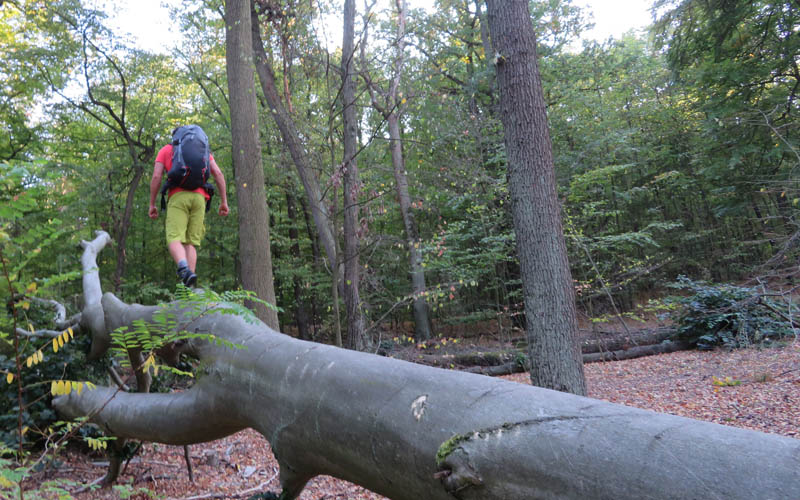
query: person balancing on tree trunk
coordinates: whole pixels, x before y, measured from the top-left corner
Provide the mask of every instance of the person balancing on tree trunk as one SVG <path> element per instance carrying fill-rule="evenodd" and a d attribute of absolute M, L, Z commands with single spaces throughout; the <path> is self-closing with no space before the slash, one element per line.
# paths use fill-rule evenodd
<path fill-rule="evenodd" d="M 211 155 L 207 136 L 198 125 L 187 125 L 175 128 L 172 133 L 172 142 L 161 148 L 156 157 L 150 188 L 149 216 L 152 220 L 158 218 L 159 211 L 155 204 L 157 193 L 161 190 L 161 209 L 166 211 L 166 239 L 169 252 L 177 265 L 177 275 L 186 286 L 195 286 L 197 279 L 196 271 L 197 250 L 200 246 L 205 232 L 204 223 L 205 212 L 210 208 L 210 200 L 214 193 L 214 186 L 207 182 L 210 173 L 220 192 L 221 199 L 218 214 L 225 217 L 229 213 L 225 180 L 222 172 Z M 167 174 L 167 179 L 162 189 L 161 184 L 165 170 Z M 165 196 L 169 198 L 169 202 L 165 203 Z"/>

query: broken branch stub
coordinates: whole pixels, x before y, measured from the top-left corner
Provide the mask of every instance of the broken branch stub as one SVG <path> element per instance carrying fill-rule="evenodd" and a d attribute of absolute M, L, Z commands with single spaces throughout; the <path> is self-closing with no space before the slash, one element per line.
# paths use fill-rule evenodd
<path fill-rule="evenodd" d="M 180 445 L 209 441 L 251 426 L 267 438 L 281 467 L 280 477 L 285 498 L 295 498 L 309 479 L 320 473 L 344 479 L 396 500 L 573 498 L 577 499 L 800 498 L 800 441 L 793 439 L 642 410 L 483 376 L 440 369 L 294 339 L 239 317 L 211 313 L 192 322 L 191 331 L 216 335 L 244 349 L 230 349 L 204 339 L 191 339 L 183 348 L 203 361 L 205 371 L 191 390 L 170 394 L 128 394 L 102 388 L 57 398 L 54 405 L 67 417 L 93 415 L 91 420 L 116 436 Z M 152 317 L 152 307 L 128 306 L 107 293 L 101 302 L 109 325 Z"/>
<path fill-rule="evenodd" d="M 89 331 L 92 338 L 91 350 L 86 359 L 93 360 L 99 358 L 109 349 L 111 341 L 109 332 L 105 327 L 103 310 L 101 305 L 102 291 L 97 263 L 97 256 L 102 249 L 111 242 L 110 235 L 104 231 L 96 231 L 96 236 L 94 240 L 80 242 L 83 249 L 81 260 L 83 275 L 82 282 L 84 301 L 80 322 L 81 327 Z"/>

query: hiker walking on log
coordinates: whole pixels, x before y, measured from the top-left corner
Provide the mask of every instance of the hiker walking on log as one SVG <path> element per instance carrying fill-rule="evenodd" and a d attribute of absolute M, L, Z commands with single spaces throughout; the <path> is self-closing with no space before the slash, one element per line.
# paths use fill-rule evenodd
<path fill-rule="evenodd" d="M 205 232 L 204 221 L 205 212 L 210 208 L 210 200 L 214 193 L 214 186 L 207 182 L 210 173 L 220 192 L 221 199 L 218 214 L 226 217 L 229 212 L 224 176 L 210 152 L 208 137 L 198 125 L 188 125 L 175 128 L 172 133 L 172 142 L 162 147 L 156 158 L 150 186 L 149 217 L 155 220 L 158 216 L 158 209 L 155 204 L 157 193 L 161 190 L 161 209 L 166 211 L 166 239 L 169 252 L 177 266 L 177 275 L 186 286 L 195 286 L 197 279 L 196 271 L 197 250 L 200 246 Z M 162 189 L 161 184 L 164 172 L 167 172 L 167 179 Z M 165 202 L 165 196 L 169 198 L 169 202 Z"/>

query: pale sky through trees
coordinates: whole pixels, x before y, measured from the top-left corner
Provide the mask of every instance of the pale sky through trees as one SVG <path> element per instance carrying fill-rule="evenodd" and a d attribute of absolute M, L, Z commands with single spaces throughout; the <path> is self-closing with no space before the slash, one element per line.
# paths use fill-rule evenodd
<path fill-rule="evenodd" d="M 649 0 L 575 0 L 575 5 L 583 7 L 592 12 L 595 28 L 582 35 L 586 39 L 594 39 L 602 42 L 611 36 L 618 38 L 626 32 L 632 29 L 636 30 L 647 26 L 653 22 L 649 10 L 653 2 Z"/>
<path fill-rule="evenodd" d="M 168 52 L 174 37 L 179 35 L 179 28 L 172 26 L 168 10 L 163 4 L 179 5 L 181 0 L 119 0 L 115 2 L 107 0 L 94 0 L 94 5 L 101 7 L 105 6 L 105 11 L 111 13 L 112 27 L 131 34 L 134 38 L 138 47 L 145 50 L 163 52 Z M 652 2 L 648 0 L 574 0 L 575 5 L 587 8 L 593 15 L 596 27 L 584 34 L 584 39 L 594 39 L 602 42 L 611 36 L 618 38 L 629 30 L 642 28 L 652 23 L 649 11 Z M 433 0 L 410 0 L 410 4 L 417 7 L 431 5 Z M 334 43 L 341 43 L 341 30 L 328 38 Z"/>

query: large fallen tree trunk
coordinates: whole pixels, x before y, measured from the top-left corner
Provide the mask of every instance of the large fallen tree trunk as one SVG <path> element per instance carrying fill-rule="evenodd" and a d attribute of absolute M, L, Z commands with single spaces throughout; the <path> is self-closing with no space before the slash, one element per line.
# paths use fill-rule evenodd
<path fill-rule="evenodd" d="M 539 498 L 688 499 L 800 498 L 800 440 L 656 413 L 473 374 L 450 371 L 293 339 L 260 323 L 229 315 L 213 314 L 190 321 L 189 331 L 216 335 L 244 348 L 235 350 L 204 339 L 190 340 L 183 348 L 203 361 L 205 371 L 190 390 L 171 394 L 131 394 L 103 387 L 56 398 L 55 407 L 70 418 L 88 415 L 110 435 L 178 445 L 210 441 L 251 426 L 267 438 L 279 463 L 283 499 L 295 499 L 309 479 L 321 473 L 345 479 L 393 499 L 534 499 Z M 107 329 L 151 319 L 157 308 L 124 304 L 109 293 L 101 301 Z M 179 307 L 172 308 L 177 319 L 189 321 Z"/>

